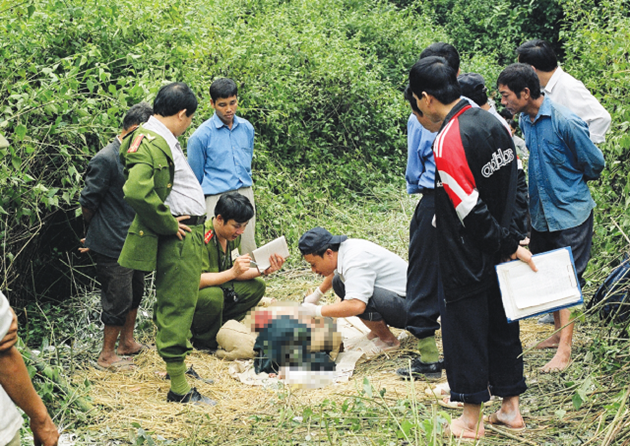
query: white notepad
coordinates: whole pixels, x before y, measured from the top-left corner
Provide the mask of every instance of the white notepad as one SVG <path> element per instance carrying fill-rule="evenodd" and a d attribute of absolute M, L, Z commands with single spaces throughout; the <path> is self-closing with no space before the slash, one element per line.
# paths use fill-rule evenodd
<path fill-rule="evenodd" d="M 252 256 L 257 265 L 259 271 L 263 272 L 264 271 L 271 266 L 269 261 L 270 255 L 277 254 L 285 258 L 289 257 L 289 252 L 286 240 L 284 236 L 282 236 L 256 249 L 252 252 Z"/>
<path fill-rule="evenodd" d="M 532 256 L 538 272 L 532 271 L 528 264 L 518 260 L 500 264 L 495 267 L 498 277 L 503 304 L 509 322 L 583 303 L 583 299 L 574 264 L 570 247 L 567 247 Z"/>

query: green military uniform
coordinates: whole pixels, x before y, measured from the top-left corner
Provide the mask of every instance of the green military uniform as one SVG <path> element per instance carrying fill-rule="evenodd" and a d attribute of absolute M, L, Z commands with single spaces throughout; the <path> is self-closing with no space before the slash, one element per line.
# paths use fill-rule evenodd
<path fill-rule="evenodd" d="M 225 321 L 233 319 L 239 321 L 245 317 L 248 311 L 259 303 L 265 293 L 266 285 L 262 278 L 257 277 L 251 280 L 241 281 L 236 280 L 227 282 L 219 286 L 207 287 L 199 290 L 199 295 L 192 326 L 193 342 L 196 348 L 209 349 L 217 349 L 216 335 Z M 206 248 L 203 261 L 203 272 L 209 272 L 216 273 L 228 270 L 233 267 L 232 253 L 236 248 L 240 253 L 241 236 L 233 241 L 227 241 L 226 251 L 224 252 L 214 233 L 212 219 L 205 222 L 205 238 Z M 233 289 L 238 299 L 236 303 L 232 298 L 224 298 L 224 291 L 226 289 Z"/>
<path fill-rule="evenodd" d="M 164 202 L 171 191 L 175 173 L 175 166 L 169 144 L 158 134 L 141 126 L 125 138 L 121 146 L 120 153 L 127 179 L 123 189 L 126 201 L 137 213 L 131 225 L 119 259 L 120 266 L 143 271 L 156 271 L 156 302 L 154 310 L 154 320 L 157 327 L 156 346 L 159 354 L 166 362 L 183 363 L 187 353 L 193 349 L 190 340 L 190 330 L 197 300 L 203 249 L 203 225 L 190 226 L 192 233 L 187 233 L 182 241 L 177 236 L 179 224 Z"/>

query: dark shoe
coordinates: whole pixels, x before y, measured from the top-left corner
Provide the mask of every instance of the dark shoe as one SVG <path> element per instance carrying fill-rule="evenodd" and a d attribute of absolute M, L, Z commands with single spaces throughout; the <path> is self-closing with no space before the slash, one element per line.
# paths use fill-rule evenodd
<path fill-rule="evenodd" d="M 211 379 L 205 379 L 200 376 L 193 368 L 193 366 L 191 366 L 185 373 L 186 375 L 198 380 L 199 380 L 207 384 L 214 384 L 214 381 Z M 168 373 L 165 375 L 165 379 L 170 380 L 170 376 Z"/>
<path fill-rule="evenodd" d="M 404 378 L 409 378 L 410 372 L 413 377 L 440 378 L 442 374 L 442 370 L 444 367 L 443 359 L 439 359 L 437 362 L 429 363 L 422 363 L 418 357 L 411 362 L 411 367 L 406 367 L 400 368 L 395 372 L 400 376 Z"/>
<path fill-rule="evenodd" d="M 174 391 L 169 391 L 167 395 L 167 402 L 175 402 L 184 404 L 191 403 L 197 405 L 206 405 L 215 406 L 217 402 L 207 397 L 202 395 L 198 392 L 196 388 L 192 388 L 188 393 L 184 395 L 180 395 L 173 392 Z"/>

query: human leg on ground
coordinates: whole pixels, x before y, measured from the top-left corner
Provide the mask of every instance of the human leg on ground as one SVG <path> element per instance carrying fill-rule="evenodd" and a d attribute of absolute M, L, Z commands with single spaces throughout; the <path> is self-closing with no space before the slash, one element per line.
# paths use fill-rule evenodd
<path fill-rule="evenodd" d="M 519 395 L 525 392 L 527 388 L 524 376 L 522 352 L 522 346 L 520 340 L 520 328 L 518 322 L 508 323 L 502 303 L 498 285 L 492 287 L 488 292 L 489 330 L 488 342 L 489 362 L 489 382 L 492 395 L 503 398 L 501 408 L 495 413 L 488 416 L 488 423 L 501 424 L 510 429 L 522 429 L 525 425 L 519 407 Z"/>
<path fill-rule="evenodd" d="M 538 253 L 567 246 L 571 247 L 578 280 L 582 287 L 585 283 L 583 276 L 588 264 L 592 242 L 593 224 L 593 211 L 583 223 L 576 227 L 554 232 L 539 232 L 532 229 L 532 235 L 530 245 L 531 253 Z M 540 369 L 544 372 L 552 372 L 564 370 L 570 363 L 571 350 L 574 327 L 573 323 L 569 324 L 570 310 L 564 309 L 554 313 L 554 324 L 556 331 L 562 327 L 564 327 L 542 343 L 538 344 L 537 348 L 558 348 L 553 358 Z"/>
<path fill-rule="evenodd" d="M 137 342 L 134 337 L 134 329 L 138 311 L 144 292 L 144 285 L 145 273 L 140 271 L 134 271 L 132 276 L 131 285 L 133 296 L 131 307 L 126 317 L 125 322 L 121 330 L 119 340 L 118 353 L 122 355 L 133 355 L 139 353 L 145 346 Z"/>
<path fill-rule="evenodd" d="M 200 289 L 191 328 L 192 336 L 192 342 L 195 348 L 215 350 L 218 346 L 215 337 L 223 324 L 223 314 L 225 302 L 223 288 L 216 286 Z"/>
<path fill-rule="evenodd" d="M 166 363 L 167 371 L 171 378 L 171 389 L 174 394 L 184 396 L 190 392 L 190 387 L 186 381 L 185 375 L 186 367 L 184 361 L 188 352 L 192 350 L 192 346 L 190 342 L 191 328 L 197 302 L 199 290 L 199 280 L 201 273 L 203 241 L 203 225 L 191 226 L 192 231 L 181 240 L 174 236 L 166 236 L 160 237 L 156 273 L 156 300 L 154 318 L 157 327 L 156 344 L 158 353 Z"/>
<path fill-rule="evenodd" d="M 407 272 L 406 301 L 406 317 L 405 328 L 419 340 L 418 345 L 420 360 L 424 363 L 434 363 L 438 361 L 439 355 L 434 335 L 441 325 L 437 322 L 439 315 L 439 309 L 437 293 L 438 268 L 437 255 L 437 233 L 432 221 L 435 211 L 435 196 L 431 190 L 423 195 L 416 208 L 410 224 L 409 240 L 409 264 Z"/>

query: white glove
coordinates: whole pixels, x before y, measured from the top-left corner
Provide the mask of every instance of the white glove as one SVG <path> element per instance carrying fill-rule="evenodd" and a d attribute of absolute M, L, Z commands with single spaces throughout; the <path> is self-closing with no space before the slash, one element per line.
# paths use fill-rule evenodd
<path fill-rule="evenodd" d="M 316 305 L 312 303 L 305 303 L 300 306 L 299 307 L 299 312 L 301 315 L 313 317 L 322 317 L 322 307 Z"/>
<path fill-rule="evenodd" d="M 317 304 L 319 301 L 324 295 L 317 286 L 316 289 L 313 293 L 309 295 L 304 298 L 303 303 Z"/>

